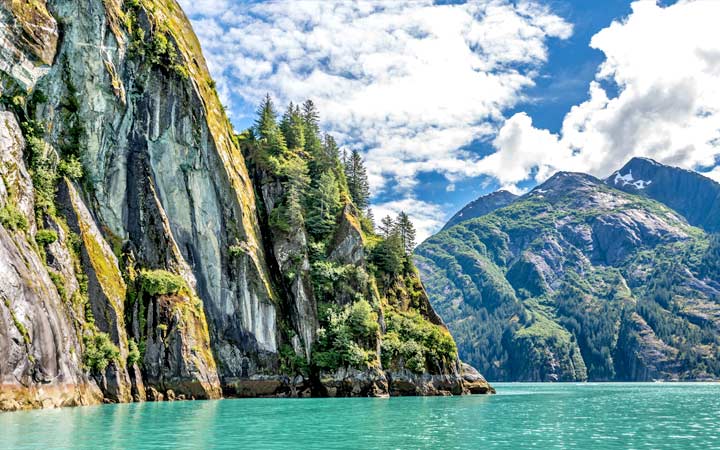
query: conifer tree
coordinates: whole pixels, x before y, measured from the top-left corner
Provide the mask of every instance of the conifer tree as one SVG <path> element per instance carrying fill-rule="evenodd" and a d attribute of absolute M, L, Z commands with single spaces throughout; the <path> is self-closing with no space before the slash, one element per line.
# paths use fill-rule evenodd
<path fill-rule="evenodd" d="M 282 155 L 287 149 L 284 138 L 277 123 L 275 109 L 270 95 L 267 94 L 257 113 L 258 117 L 254 125 L 253 130 L 258 141 L 260 151 L 269 155 L 278 156 Z"/>
<path fill-rule="evenodd" d="M 283 116 L 280 126 L 280 128 L 284 136 L 288 149 L 295 150 L 301 150 L 305 148 L 304 126 L 303 119 L 299 107 L 290 102 L 289 106 Z"/>
<path fill-rule="evenodd" d="M 334 138 L 329 133 L 324 133 L 321 152 L 319 152 L 315 159 L 314 165 L 314 169 L 319 172 L 332 169 L 338 170 L 340 150 Z"/>
<path fill-rule="evenodd" d="M 284 185 L 286 192 L 286 213 L 289 223 L 294 226 L 298 226 L 304 224 L 303 207 L 305 194 L 310 184 L 310 180 L 308 173 L 307 165 L 304 160 L 296 155 L 292 155 L 284 161 L 282 168 L 282 174 L 285 178 Z"/>
<path fill-rule="evenodd" d="M 406 255 L 410 255 L 415 247 L 416 232 L 413 224 L 408 215 L 404 211 L 399 213 L 395 225 L 398 234 L 402 243 Z"/>
<path fill-rule="evenodd" d="M 317 155 L 321 150 L 322 144 L 320 138 L 319 117 L 319 113 L 313 101 L 311 100 L 306 100 L 302 106 L 302 117 L 305 141 L 305 150 L 312 156 Z"/>
<path fill-rule="evenodd" d="M 372 262 L 383 272 L 393 275 L 400 273 L 403 269 L 405 260 L 403 246 L 399 234 L 395 233 L 391 233 L 387 238 L 379 242 L 373 250 L 371 257 Z"/>
<path fill-rule="evenodd" d="M 395 222 L 390 215 L 386 215 L 383 219 L 382 217 L 379 227 L 381 234 L 384 238 L 388 238 L 392 234 L 395 229 Z"/>
<path fill-rule="evenodd" d="M 345 165 L 345 174 L 347 181 L 349 193 L 356 207 L 360 210 L 366 209 L 369 205 L 369 200 L 370 194 L 367 173 L 362 158 L 357 150 L 353 150 L 349 157 L 346 158 Z"/>
<path fill-rule="evenodd" d="M 309 231 L 316 236 L 324 236 L 331 232 L 335 226 L 337 214 L 341 206 L 340 197 L 340 189 L 336 177 L 332 171 L 325 171 L 313 187 L 308 198 L 308 210 L 306 220 L 306 225 Z"/>

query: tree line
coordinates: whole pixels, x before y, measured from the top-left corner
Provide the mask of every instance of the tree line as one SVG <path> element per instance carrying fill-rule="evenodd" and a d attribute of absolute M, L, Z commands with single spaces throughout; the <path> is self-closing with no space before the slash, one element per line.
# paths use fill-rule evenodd
<path fill-rule="evenodd" d="M 300 105 L 290 102 L 283 114 L 279 117 L 269 93 L 258 107 L 256 121 L 250 131 L 257 150 L 257 159 L 263 166 L 282 179 L 285 193 L 282 203 L 272 214 L 271 225 L 288 232 L 294 227 L 303 225 L 315 242 L 327 241 L 335 228 L 337 218 L 344 205 L 350 203 L 356 206 L 364 233 L 381 238 L 371 257 L 379 267 L 391 273 L 400 273 L 409 262 L 411 254 L 416 244 L 416 230 L 408 215 L 401 211 L 395 219 L 389 216 L 382 219 L 377 233 L 370 206 L 371 193 L 365 162 L 357 149 L 341 151 L 334 137 L 330 134 L 321 132 L 319 111 L 312 100 L 307 100 Z"/>

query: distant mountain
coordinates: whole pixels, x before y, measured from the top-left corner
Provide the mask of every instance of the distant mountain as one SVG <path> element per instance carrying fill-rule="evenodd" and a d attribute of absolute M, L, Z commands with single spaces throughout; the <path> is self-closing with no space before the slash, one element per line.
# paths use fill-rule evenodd
<path fill-rule="evenodd" d="M 613 176 L 605 182 L 586 174 L 559 173 L 509 205 L 470 220 L 463 221 L 436 234 L 417 248 L 415 260 L 433 305 L 455 336 L 461 357 L 481 370 L 489 379 L 513 381 L 643 380 L 662 379 L 716 379 L 720 377 L 720 240 L 701 229 L 690 225 L 683 215 L 701 221 L 689 207 L 676 211 L 650 197 L 662 198 L 670 204 L 692 186 L 694 196 L 713 189 L 713 185 L 682 170 L 659 165 L 653 170 L 648 160 L 634 160 Z M 713 222 L 706 215 L 704 224 Z"/>
<path fill-rule="evenodd" d="M 610 176 L 604 181 L 609 185 L 630 193 L 643 195 L 656 200 L 668 206 L 684 216 L 691 225 L 697 226 L 711 232 L 720 231 L 720 184 L 696 172 L 663 165 L 648 158 L 633 158 L 621 169 Z"/>
<path fill-rule="evenodd" d="M 519 197 L 505 190 L 500 190 L 478 198 L 465 206 L 450 219 L 443 228 L 444 230 L 453 226 L 463 221 L 468 220 L 488 214 L 498 209 L 507 206 Z"/>

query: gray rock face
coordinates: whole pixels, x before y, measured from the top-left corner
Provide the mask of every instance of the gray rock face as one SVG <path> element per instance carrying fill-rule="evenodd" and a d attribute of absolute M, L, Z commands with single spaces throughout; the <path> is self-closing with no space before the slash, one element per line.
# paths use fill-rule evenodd
<path fill-rule="evenodd" d="M 150 24 L 165 17 L 171 20 L 169 35 L 191 74 L 187 80 L 171 71 L 128 57 L 128 46 L 131 40 L 117 19 L 123 15 L 119 2 L 95 1 L 86 2 L 50 1 L 51 8 L 58 19 L 67 24 L 57 61 L 39 87 L 52 99 L 61 99 L 74 89 L 76 98 L 82 98 L 78 113 L 85 128 L 80 140 L 86 151 L 83 163 L 94 181 L 93 198 L 89 199 L 99 222 L 131 251 L 139 267 L 164 268 L 182 274 L 202 299 L 209 323 L 220 372 L 231 375 L 238 371 L 244 357 L 251 357 L 258 366 L 266 364 L 262 355 L 276 351 L 276 313 L 255 216 L 255 203 L 244 162 L 232 143 L 231 131 L 215 94 L 206 84 L 209 77 L 202 56 L 191 53 L 199 46 L 183 15 L 176 17 L 179 6 L 173 2 L 161 5 L 149 16 L 142 9 L 138 14 L 138 26 L 147 27 L 145 35 L 150 36 Z M 61 104 L 51 102 L 41 107 L 43 115 L 50 118 L 54 130 L 62 130 Z M 231 245 L 243 247 L 243 253 L 231 258 L 228 251 Z M 57 131 L 51 138 L 61 140 L 61 132 Z"/>
<path fill-rule="evenodd" d="M 25 2 L 9 0 L 1 0 L 0 5 L 0 21 L 3 25 L 0 29 L 0 72 L 4 72 L 10 78 L 25 88 L 32 88 L 40 77 L 46 73 L 55 56 L 58 37 L 57 23 L 54 17 L 48 12 L 45 0 L 39 0 L 31 2 Z M 5 76 L 0 78 L 5 81 Z"/>
<path fill-rule="evenodd" d="M 0 337 L 0 410 L 87 404 L 99 401 L 101 394 L 96 385 L 85 375 L 81 362 L 81 348 L 75 327 L 74 312 L 70 306 L 64 304 L 39 255 L 31 244 L 34 230 L 9 229 L 3 224 L 0 229 Z M 34 212 L 32 184 L 22 158 L 24 143 L 14 116 L 3 111 L 0 116 L 0 171 L 2 178 L 0 193 L 0 206 L 15 205 L 27 222 L 31 222 Z"/>
<path fill-rule="evenodd" d="M 210 349 L 208 331 L 199 300 L 182 295 L 161 295 L 151 300 L 148 310 L 146 349 L 143 362 L 146 374 L 145 382 L 166 392 L 178 393 L 197 399 L 217 398 L 221 396 L 220 385 L 213 357 Z"/>

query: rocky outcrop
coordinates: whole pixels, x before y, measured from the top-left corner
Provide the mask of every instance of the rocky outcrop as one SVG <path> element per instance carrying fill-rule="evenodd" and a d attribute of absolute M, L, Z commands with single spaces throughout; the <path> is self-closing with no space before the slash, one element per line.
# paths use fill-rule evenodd
<path fill-rule="evenodd" d="M 166 393 L 170 391 L 184 395 L 189 398 L 204 399 L 220 398 L 221 394 L 220 383 L 211 349 L 208 329 L 200 300 L 183 293 L 179 294 L 155 296 L 150 300 L 147 311 L 145 350 L 143 365 L 146 374 L 143 381 Z"/>
<path fill-rule="evenodd" d="M 23 1 L 13 0 L 1 0 L 0 5 L 0 21 L 3 25 L 0 29 L 0 69 L 5 75 L 0 78 L 4 81 L 10 79 L 25 88 L 32 88 L 39 78 L 47 72 L 48 66 L 52 64 L 56 53 L 58 38 L 58 29 L 56 19 L 48 12 L 46 0 Z"/>
<path fill-rule="evenodd" d="M 240 146 L 219 100 L 191 26 L 176 1 L 64 0 L 0 1 L 0 219 L 0 292 L 4 301 L 0 308 L 0 409 L 133 401 L 248 396 L 295 396 L 328 395 L 405 394 L 417 383 L 415 394 L 467 393 L 461 372 L 438 364 L 407 372 L 399 361 L 392 370 L 341 368 L 326 387 L 316 371 L 308 370 L 319 333 L 318 306 L 311 273 L 312 239 L 302 227 L 281 232 L 268 226 L 268 217 L 285 194 L 283 181 L 258 171 L 250 178 Z M 358 276 L 337 297 L 336 305 L 349 305 L 361 298 L 370 298 L 379 309 L 384 298 L 367 276 L 365 241 L 358 212 L 347 202 L 322 257 Z M 438 327 L 443 327 L 416 279 L 405 283 L 416 294 L 396 296 L 399 303 L 386 306 L 403 312 L 416 311 Z M 372 341 L 380 362 L 381 338 Z M 379 379 L 371 390 L 362 380 Z"/>
<path fill-rule="evenodd" d="M 22 157 L 25 143 L 14 115 L 0 110 L 0 180 L 0 206 L 3 210 L 0 231 L 0 356 L 0 411 L 38 407 L 68 406 L 97 403 L 103 398 L 101 392 L 82 367 L 80 339 L 77 330 L 76 311 L 62 299 L 38 251 L 34 236 L 37 231 L 34 221 L 34 209 L 32 183 Z M 56 246 L 64 245 L 61 240 Z"/>
<path fill-rule="evenodd" d="M 108 334 L 119 350 L 120 361 L 126 361 L 128 356 L 128 343 L 124 318 L 124 305 L 126 294 L 126 287 L 119 269 L 117 260 L 111 249 L 102 236 L 98 228 L 74 187 L 68 180 L 63 180 L 58 188 L 57 203 L 61 205 L 70 231 L 81 238 L 82 243 L 79 247 L 79 269 L 86 276 L 88 302 L 95 325 L 100 331 Z M 107 398 L 118 403 L 131 401 L 131 387 L 129 375 L 124 364 L 113 362 L 107 368 L 99 381 Z"/>

